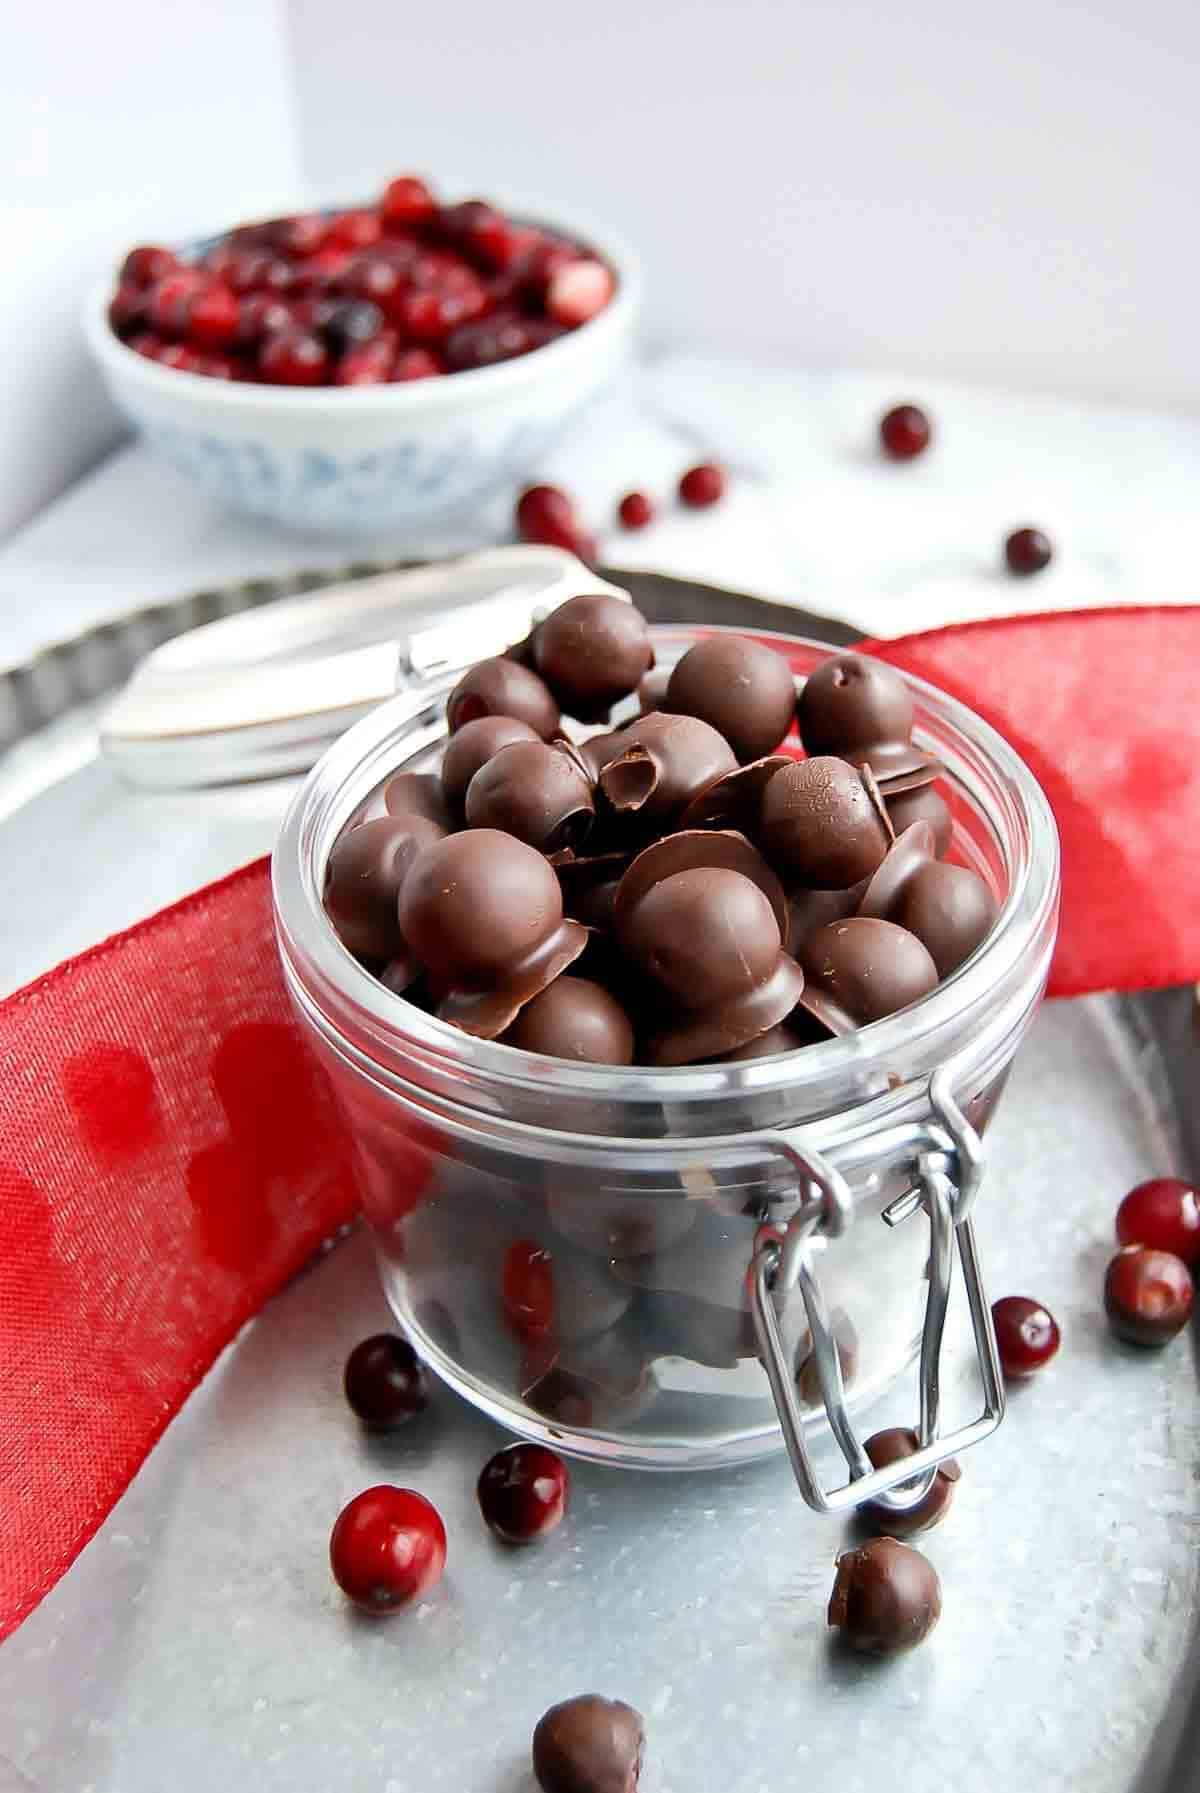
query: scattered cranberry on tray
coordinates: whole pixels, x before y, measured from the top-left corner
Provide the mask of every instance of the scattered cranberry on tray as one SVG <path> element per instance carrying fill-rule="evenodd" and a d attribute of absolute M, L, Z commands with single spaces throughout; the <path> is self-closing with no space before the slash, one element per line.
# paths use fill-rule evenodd
<path fill-rule="evenodd" d="M 344 1370 L 344 1390 L 348 1404 L 364 1425 L 373 1430 L 387 1431 L 399 1428 L 425 1409 L 428 1403 L 428 1391 L 423 1367 L 409 1341 L 392 1334 L 378 1334 L 363 1340 L 350 1354 Z"/>
<path fill-rule="evenodd" d="M 568 1470 L 560 1457 L 550 1449 L 534 1443 L 520 1443 L 497 1452 L 482 1469 L 476 1490 L 482 1515 L 491 1532 L 508 1544 L 527 1544 L 543 1539 L 558 1527 L 564 1516 L 569 1485 Z"/>
<path fill-rule="evenodd" d="M 922 454 L 929 446 L 932 436 L 932 424 L 927 414 L 915 404 L 905 403 L 890 409 L 880 421 L 879 431 L 882 448 L 889 458 L 900 461 L 910 460 Z"/>
<path fill-rule="evenodd" d="M 1031 527 L 1025 527 L 1012 532 L 1007 538 L 1004 545 L 1005 561 L 1010 572 L 1017 577 L 1030 577 L 1043 570 L 1050 562 L 1053 556 L 1053 548 L 1049 539 L 1041 530 Z"/>
<path fill-rule="evenodd" d="M 375 1615 L 386 1615 L 431 1589 L 442 1576 L 446 1555 L 446 1533 L 441 1518 L 432 1504 L 417 1492 L 384 1484 L 364 1490 L 343 1509 L 333 1528 L 330 1543 L 331 1570 L 340 1588 L 355 1605 Z"/>
<path fill-rule="evenodd" d="M 131 347 L 147 352 L 134 338 L 149 325 L 158 337 L 194 355 L 226 350 L 236 359 L 233 376 L 181 353 L 148 357 L 184 371 L 292 386 L 395 383 L 477 368 L 530 353 L 595 318 L 611 302 L 617 284 L 612 270 L 587 246 L 515 221 L 480 199 L 442 206 L 421 180 L 407 175 L 389 182 L 377 204 L 324 214 L 306 213 L 237 227 L 191 263 L 158 245 L 138 245 L 123 258 L 109 312 L 110 327 Z M 362 355 L 385 326 L 396 333 L 390 354 Z M 267 345 L 283 332 L 304 333 L 304 350 L 269 349 Z M 377 307 L 377 317 L 345 315 L 354 301 Z M 262 316 L 268 300 L 274 308 L 269 325 Z"/>
<path fill-rule="evenodd" d="M 1200 1193 L 1191 1185 L 1177 1178 L 1158 1178 L 1141 1183 L 1128 1192 L 1117 1210 L 1116 1235 L 1120 1245 L 1142 1245 L 1173 1254 L 1192 1266 L 1200 1257 Z"/>
<path fill-rule="evenodd" d="M 1182 1260 L 1170 1253 L 1138 1245 L 1126 1245 L 1113 1257 L 1107 1269 L 1104 1288 L 1105 1307 L 1113 1332 L 1125 1341 L 1144 1346 L 1162 1346 L 1184 1329 L 1192 1311 L 1194 1291 L 1191 1275 Z"/>
<path fill-rule="evenodd" d="M 724 495 L 727 484 L 725 470 L 713 462 L 696 464 L 684 472 L 678 483 L 678 492 L 681 502 L 692 508 L 706 508 L 716 504 Z"/>
<path fill-rule="evenodd" d="M 1007 1378 L 1026 1378 L 1043 1369 L 1057 1353 L 1061 1340 L 1060 1330 L 1054 1318 L 1044 1306 L 1033 1299 L 1021 1296 L 1009 1296 L 997 1300 L 991 1309 L 1001 1364 Z"/>

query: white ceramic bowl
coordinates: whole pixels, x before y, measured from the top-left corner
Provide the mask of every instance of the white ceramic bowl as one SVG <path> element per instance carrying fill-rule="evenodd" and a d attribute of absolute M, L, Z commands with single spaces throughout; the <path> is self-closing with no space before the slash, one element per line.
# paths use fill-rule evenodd
<path fill-rule="evenodd" d="M 596 318 L 538 351 L 494 366 L 426 380 L 373 387 L 300 389 L 221 381 L 161 367 L 124 346 L 107 323 L 111 276 L 90 296 L 85 313 L 85 336 L 115 402 L 153 447 L 182 472 L 233 507 L 309 531 L 353 533 L 450 514 L 537 470 L 538 462 L 576 411 L 608 383 L 629 355 L 641 285 L 631 253 L 606 234 L 557 215 L 553 227 L 594 248 L 614 269 L 618 283 L 612 301 Z M 538 218 L 537 208 L 513 206 L 514 216 Z"/>

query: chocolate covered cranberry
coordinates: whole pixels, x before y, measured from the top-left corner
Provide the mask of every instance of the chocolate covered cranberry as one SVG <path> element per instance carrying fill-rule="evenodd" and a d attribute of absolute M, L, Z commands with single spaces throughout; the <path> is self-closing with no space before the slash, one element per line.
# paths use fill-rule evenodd
<path fill-rule="evenodd" d="M 892 841 L 891 827 L 877 793 L 867 777 L 841 759 L 826 755 L 787 765 L 771 777 L 763 792 L 757 833 L 762 850 L 780 872 L 813 889 L 845 889 L 872 875 L 882 863 Z"/>
<path fill-rule="evenodd" d="M 1131 1189 L 1119 1206 L 1116 1219 L 1116 1235 L 1120 1245 L 1140 1245 L 1171 1253 L 1192 1267 L 1200 1258 L 1200 1194 L 1193 1185 L 1180 1179 L 1167 1177 L 1148 1180 Z"/>
<path fill-rule="evenodd" d="M 1193 1281 L 1186 1265 L 1171 1253 L 1138 1245 L 1124 1246 L 1109 1263 L 1104 1288 L 1105 1308 L 1113 1331 L 1125 1341 L 1144 1346 L 1162 1346 L 1185 1328 L 1191 1314 L 1194 1296 Z"/>
<path fill-rule="evenodd" d="M 564 745 L 525 741 L 503 746 L 474 775 L 466 793 L 465 814 L 470 827 L 500 829 L 548 854 L 564 849 L 580 849 L 591 830 L 594 817 L 593 782 L 578 758 Z"/>
<path fill-rule="evenodd" d="M 355 1605 L 374 1615 L 387 1615 L 430 1590 L 443 1575 L 446 1556 L 446 1533 L 441 1518 L 431 1503 L 416 1491 L 381 1484 L 363 1491 L 343 1509 L 333 1528 L 330 1543 L 331 1570 L 340 1588 Z"/>
<path fill-rule="evenodd" d="M 645 1748 L 644 1724 L 640 1713 L 626 1703 L 591 1694 L 572 1698 L 550 1708 L 540 1720 L 533 1735 L 532 1756 L 534 1773 L 542 1793 L 637 1793 Z"/>
<path fill-rule="evenodd" d="M 868 1502 L 858 1509 L 861 1518 L 882 1533 L 902 1538 L 930 1529 L 944 1518 L 952 1502 L 961 1471 L 956 1459 L 946 1459 L 938 1466 L 928 1492 L 914 1505 L 901 1511 L 877 1502 Z M 864 1448 L 875 1470 L 885 1468 L 914 1453 L 918 1448 L 918 1435 L 909 1428 L 893 1427 L 879 1432 L 866 1440 Z"/>
<path fill-rule="evenodd" d="M 620 734 L 620 752 L 608 761 L 599 774 L 599 786 L 611 808 L 621 814 L 638 814 L 646 820 L 666 824 L 675 823 L 688 804 L 721 776 L 736 769 L 737 761 L 727 742 L 712 726 L 697 718 L 653 712 L 638 719 Z"/>
<path fill-rule="evenodd" d="M 455 815 L 463 815 L 467 790 L 477 771 L 503 748 L 513 743 L 538 741 L 542 738 L 528 723 L 509 716 L 484 716 L 460 726 L 450 737 L 444 750 L 441 769 L 442 790 L 447 807 Z"/>
<path fill-rule="evenodd" d="M 630 603 L 603 593 L 578 595 L 557 608 L 536 631 L 532 644 L 535 666 L 566 712 L 584 721 L 602 720 L 615 702 L 633 692 L 655 658 L 645 619 Z"/>
<path fill-rule="evenodd" d="M 524 1442 L 497 1452 L 485 1465 L 477 1483 L 477 1496 L 482 1515 L 492 1533 L 508 1544 L 527 1544 L 544 1539 L 561 1524 L 565 1511 L 570 1479 L 565 1464 L 555 1452 L 538 1444 Z"/>
<path fill-rule="evenodd" d="M 793 674 L 784 656 L 746 637 L 715 636 L 694 644 L 682 657 L 671 673 L 664 709 L 704 719 L 724 737 L 741 763 L 754 761 L 772 753 L 791 727 L 795 701 Z"/>
<path fill-rule="evenodd" d="M 857 756 L 885 744 L 907 744 L 911 738 L 914 716 L 913 701 L 905 681 L 891 667 L 868 656 L 848 653 L 827 659 L 808 676 L 797 704 L 797 720 L 802 741 L 809 755 Z"/>
<path fill-rule="evenodd" d="M 920 940 L 894 924 L 865 917 L 855 917 L 829 924 L 810 933 L 803 943 L 801 961 L 808 983 L 851 1028 L 865 1026 L 903 1009 L 937 987 L 937 967 Z"/>
<path fill-rule="evenodd" d="M 505 1043 L 523 1050 L 584 1063 L 627 1065 L 633 1061 L 634 1035 L 630 1020 L 615 996 L 598 984 L 586 978 L 565 975 L 558 978 L 523 1008 L 512 1026 L 503 1036 Z"/>
<path fill-rule="evenodd" d="M 941 1616 L 942 1602 L 939 1578 L 930 1563 L 914 1549 L 886 1535 L 845 1553 L 838 1559 L 835 1583 L 828 1610 L 828 1624 L 839 1631 L 845 1642 L 858 1651 L 883 1656 L 893 1655 L 915 1647 L 929 1635 Z"/>
<path fill-rule="evenodd" d="M 424 1410 L 428 1403 L 428 1392 L 424 1369 L 412 1346 L 407 1340 L 392 1334 L 378 1334 L 363 1340 L 350 1354 L 344 1370 L 344 1391 L 348 1404 L 365 1426 L 372 1430 L 387 1431 L 398 1429 Z"/>
<path fill-rule="evenodd" d="M 390 960 L 400 952 L 403 942 L 398 916 L 398 896 L 410 870 L 422 852 L 443 838 L 443 829 L 423 816 L 399 816 L 364 822 L 344 833 L 334 845 L 327 863 L 324 907 L 342 943 L 358 957 L 370 960 Z"/>
<path fill-rule="evenodd" d="M 932 781 L 922 785 L 893 793 L 883 792 L 884 801 L 893 830 L 898 836 L 918 821 L 926 822 L 933 828 L 935 857 L 942 859 L 950 847 L 953 830 L 953 820 L 948 806 Z"/>
<path fill-rule="evenodd" d="M 447 700 L 447 722 L 451 735 L 471 722 L 490 716 L 502 716 L 527 723 L 541 739 L 550 740 L 559 730 L 561 717 L 558 704 L 539 675 L 509 656 L 495 656 L 476 663 L 459 680 Z"/>

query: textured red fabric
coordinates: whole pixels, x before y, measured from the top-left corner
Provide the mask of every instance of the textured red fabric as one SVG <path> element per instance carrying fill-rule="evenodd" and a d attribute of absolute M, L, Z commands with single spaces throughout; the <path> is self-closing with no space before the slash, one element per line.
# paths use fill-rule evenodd
<path fill-rule="evenodd" d="M 1063 894 L 1059 944 L 1050 980 L 1051 995 L 1075 995 L 1097 990 L 1166 987 L 1200 977 L 1200 709 L 1196 694 L 1196 668 L 1200 660 L 1200 607 L 1145 607 L 1030 616 L 969 624 L 866 645 L 868 651 L 926 679 L 975 708 L 1018 748 L 1043 785 L 1056 815 L 1063 851 Z"/>
<path fill-rule="evenodd" d="M 69 962 L 0 1005 L 0 1636 L 10 1631 L 45 1594 L 99 1525 L 175 1411 L 242 1324 L 351 1216 L 357 1202 L 352 1154 L 325 1083 L 291 1017 L 275 955 L 266 862 L 260 861 Z M 873 644 L 875 652 L 962 697 L 1011 739 L 1039 775 L 1056 810 L 1064 847 L 1064 918 L 1051 989 L 1060 994 L 1185 982 L 1200 977 L 1200 924 L 1193 898 L 1200 872 L 1200 729 L 1192 687 L 1200 646 L 1200 610 L 1152 609 L 1012 619 Z"/>
<path fill-rule="evenodd" d="M 262 860 L 60 967 L 0 1005 L 0 1636 L 11 1630 L 49 1589 L 98 1526 L 173 1414 L 235 1332 L 353 1213 L 356 1202 L 351 1156 L 324 1080 L 293 1022 L 275 955 L 266 864 Z"/>

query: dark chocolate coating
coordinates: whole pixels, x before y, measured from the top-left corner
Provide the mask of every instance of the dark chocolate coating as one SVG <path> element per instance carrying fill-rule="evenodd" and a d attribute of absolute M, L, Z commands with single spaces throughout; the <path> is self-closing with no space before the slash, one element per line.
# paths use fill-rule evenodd
<path fill-rule="evenodd" d="M 933 828 L 936 856 L 940 859 L 944 857 L 951 843 L 953 825 L 948 805 L 931 781 L 917 787 L 903 790 L 894 795 L 884 794 L 885 805 L 895 832 L 898 836 L 918 821 L 926 821 Z"/>
<path fill-rule="evenodd" d="M 549 739 L 558 732 L 561 722 L 559 707 L 547 686 L 537 673 L 505 655 L 483 659 L 468 670 L 454 687 L 447 701 L 447 723 L 451 735 L 468 723 L 487 716 L 506 716 L 526 723 L 543 739 Z"/>
<path fill-rule="evenodd" d="M 443 753 L 441 770 L 442 788 L 447 806 L 455 816 L 462 817 L 467 790 L 477 771 L 504 747 L 519 742 L 537 741 L 541 738 L 528 723 L 509 717 L 481 717 L 464 725 L 449 738 Z"/>
<path fill-rule="evenodd" d="M 673 823 L 685 806 L 718 778 L 736 768 L 736 758 L 722 736 L 708 724 L 696 718 L 654 712 L 633 722 L 622 734 L 622 751 L 600 772 L 599 785 L 606 799 L 617 812 L 637 811 L 649 821 Z"/>
<path fill-rule="evenodd" d="M 801 960 L 810 989 L 817 990 L 854 1025 L 864 1026 L 900 1010 L 935 988 L 939 980 L 936 965 L 923 944 L 912 934 L 890 922 L 866 917 L 853 917 L 815 930 L 804 942 Z"/>
<path fill-rule="evenodd" d="M 923 1641 L 941 1617 L 941 1587 L 935 1569 L 919 1552 L 886 1535 L 845 1553 L 838 1559 L 835 1583 L 828 1610 L 828 1624 L 840 1631 L 846 1643 L 859 1651 L 884 1656 L 906 1651 Z"/>
<path fill-rule="evenodd" d="M 594 778 L 598 777 L 601 769 L 620 753 L 624 730 L 598 732 L 577 745 L 577 751 Z"/>
<path fill-rule="evenodd" d="M 821 757 L 788 765 L 770 779 L 763 794 L 757 838 L 765 855 L 781 874 L 814 889 L 847 889 L 875 872 L 884 859 L 892 840 L 890 826 L 867 774 L 861 774 L 837 757 Z"/>
<path fill-rule="evenodd" d="M 858 1509 L 860 1520 L 879 1532 L 896 1537 L 907 1537 L 932 1528 L 944 1518 L 951 1504 L 962 1471 L 956 1459 L 950 1458 L 938 1465 L 934 1481 L 926 1495 L 913 1507 L 901 1512 L 869 1502 Z M 887 1467 L 918 1449 L 918 1435 L 909 1428 L 893 1427 L 881 1431 L 866 1440 L 864 1449 L 875 1469 Z"/>
<path fill-rule="evenodd" d="M 944 979 L 961 965 L 989 933 L 996 917 L 996 903 L 989 888 L 979 876 L 967 868 L 931 860 L 910 875 L 890 911 L 890 918 L 921 940 L 936 965 L 939 976 Z"/>
<path fill-rule="evenodd" d="M 498 830 L 476 829 L 445 837 L 420 856 L 405 879 L 400 902 L 400 928 L 409 947 L 426 970 L 440 1017 L 484 1038 L 495 1038 L 509 1027 L 521 1008 L 577 958 L 587 942 L 586 929 L 563 919 L 561 888 L 552 869 L 536 850 Z"/>
<path fill-rule="evenodd" d="M 333 846 L 326 868 L 324 907 L 341 942 L 358 957 L 371 960 L 393 960 L 403 955 L 404 939 L 398 914 L 399 895 L 410 870 L 421 852 L 446 838 L 438 824 L 418 815 L 367 821 L 343 833 Z"/>
<path fill-rule="evenodd" d="M 756 884 L 771 904 L 782 938 L 788 926 L 788 904 L 780 882 L 756 848 L 740 832 L 720 830 L 686 830 L 663 837 L 642 850 L 629 865 L 621 879 L 614 909 L 625 916 L 658 883 L 683 871 L 715 866 L 738 872 Z"/>
<path fill-rule="evenodd" d="M 618 891 L 617 930 L 625 951 L 685 1009 L 700 1010 L 745 994 L 765 982 L 775 968 L 781 949 L 781 934 L 772 906 L 758 886 L 741 873 L 717 866 L 684 870 L 657 882 L 636 902 L 624 908 Z"/>
<path fill-rule="evenodd" d="M 773 753 L 790 729 L 795 707 L 793 675 L 785 657 L 759 642 L 740 636 L 714 636 L 696 643 L 683 655 L 670 676 L 664 709 L 696 717 L 711 724 L 728 742 L 740 763 L 745 764 Z"/>
<path fill-rule="evenodd" d="M 533 1770 L 542 1793 L 636 1793 L 640 1777 L 645 1741 L 642 1715 L 626 1703 L 591 1694 L 574 1697 L 548 1709 L 534 1731 L 532 1750 Z"/>
<path fill-rule="evenodd" d="M 502 830 L 547 854 L 566 848 L 580 849 L 591 829 L 594 815 L 592 784 L 573 755 L 562 747 L 528 740 L 502 747 L 475 774 L 467 790 L 465 810 L 468 827 Z"/>
<path fill-rule="evenodd" d="M 740 767 L 716 780 L 691 801 L 680 819 L 680 826 L 687 829 L 705 827 L 732 828 L 748 834 L 756 827 L 764 789 L 775 773 L 793 762 L 788 756 L 773 754 Z"/>
<path fill-rule="evenodd" d="M 535 666 L 565 711 L 583 721 L 602 719 L 616 701 L 632 693 L 655 659 L 646 621 L 633 605 L 608 594 L 586 594 L 572 598 L 552 612 L 539 627 L 532 643 Z"/>
<path fill-rule="evenodd" d="M 357 826 L 360 821 L 376 820 L 389 816 L 418 815 L 436 823 L 445 832 L 451 831 L 455 824 L 446 804 L 439 773 L 398 772 L 376 788 L 351 825 Z"/>
<path fill-rule="evenodd" d="M 809 934 L 833 921 L 842 920 L 858 912 L 861 901 L 870 881 L 868 880 L 841 891 L 800 889 L 792 895 L 789 904 L 789 924 L 786 949 L 795 957 L 799 958 L 803 943 Z"/>
<path fill-rule="evenodd" d="M 599 1064 L 628 1065 L 633 1061 L 634 1037 L 630 1021 L 615 998 L 598 984 L 579 977 L 561 976 L 524 1006 L 512 1027 L 502 1036 L 505 1044 L 556 1058 Z"/>
<path fill-rule="evenodd" d="M 903 677 L 881 661 L 848 652 L 824 661 L 808 678 L 796 706 L 800 736 L 809 755 L 846 755 L 864 752 L 885 743 L 909 743 L 914 717 L 912 698 Z"/>
<path fill-rule="evenodd" d="M 911 744 L 890 743 L 883 747 L 845 756 L 853 763 L 860 765 L 869 763 L 885 799 L 930 783 L 946 772 L 943 761 Z"/>

